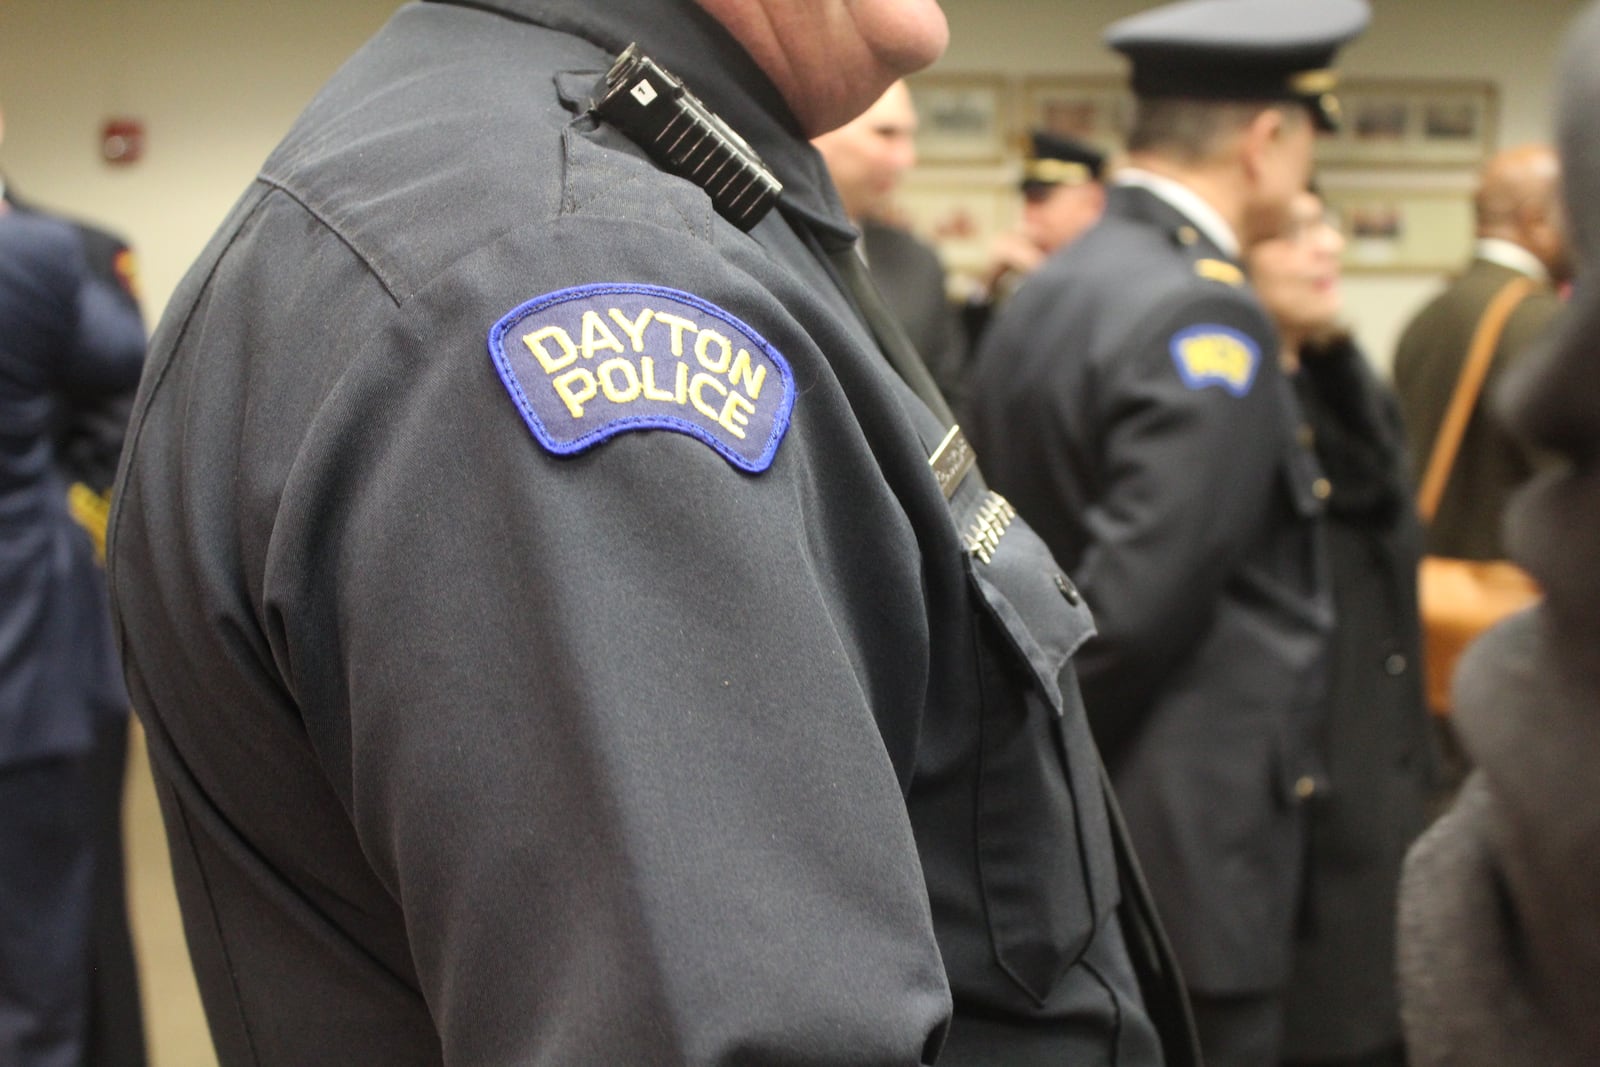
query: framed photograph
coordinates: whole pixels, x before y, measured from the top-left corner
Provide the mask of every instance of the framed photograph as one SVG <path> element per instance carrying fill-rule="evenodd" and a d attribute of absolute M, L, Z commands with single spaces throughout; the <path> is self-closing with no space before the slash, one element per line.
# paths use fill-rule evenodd
<path fill-rule="evenodd" d="M 946 270 L 954 279 L 978 278 L 987 266 L 992 244 L 1001 233 L 1016 225 L 1020 214 L 1019 201 L 1014 185 L 990 181 L 968 180 L 936 180 L 923 176 L 913 176 L 907 180 L 896 195 L 897 212 L 913 233 L 937 247 Z"/>
<path fill-rule="evenodd" d="M 1023 113 L 1019 141 L 1025 148 L 1027 134 L 1035 129 L 1086 141 L 1109 153 L 1119 151 L 1132 118 L 1133 100 L 1123 80 L 1115 77 L 1085 78 L 1030 78 L 1023 81 Z"/>
<path fill-rule="evenodd" d="M 1318 160 L 1325 164 L 1359 164 L 1365 166 L 1475 166 L 1485 160 L 1495 144 L 1498 100 L 1495 87 L 1489 82 L 1369 82 L 1352 80 L 1338 90 L 1344 116 L 1343 130 L 1319 139 Z"/>
<path fill-rule="evenodd" d="M 1322 188 L 1325 200 L 1338 217 L 1346 242 L 1342 264 L 1348 272 L 1435 272 L 1455 270 L 1469 259 L 1473 245 L 1474 223 L 1470 192 L 1462 189 L 1361 186 L 1340 188 Z"/>
<path fill-rule="evenodd" d="M 919 161 L 930 163 L 997 163 L 1004 157 L 1013 134 L 1010 121 L 1012 110 L 1010 87 L 1005 78 L 973 75 L 926 75 L 908 80 L 918 117 L 916 144 Z"/>

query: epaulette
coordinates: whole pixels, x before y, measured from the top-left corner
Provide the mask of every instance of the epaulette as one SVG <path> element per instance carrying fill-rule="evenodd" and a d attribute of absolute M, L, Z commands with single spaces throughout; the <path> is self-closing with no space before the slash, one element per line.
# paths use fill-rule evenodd
<path fill-rule="evenodd" d="M 1198 276 L 1225 284 L 1238 289 L 1245 285 L 1245 276 L 1239 267 L 1226 261 L 1212 258 L 1202 258 L 1194 262 L 1194 271 Z"/>

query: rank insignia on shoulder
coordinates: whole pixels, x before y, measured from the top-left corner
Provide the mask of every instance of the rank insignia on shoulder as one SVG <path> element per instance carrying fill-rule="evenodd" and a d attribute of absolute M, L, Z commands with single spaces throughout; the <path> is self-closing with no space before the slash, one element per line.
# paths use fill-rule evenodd
<path fill-rule="evenodd" d="M 1171 354 L 1181 377 L 1190 389 L 1197 390 L 1214 385 L 1222 388 L 1235 397 L 1242 397 L 1250 391 L 1260 362 L 1260 348 L 1251 337 L 1234 329 L 1214 324 L 1202 324 L 1186 328 L 1173 335 L 1170 344 Z"/>
<path fill-rule="evenodd" d="M 1243 286 L 1245 282 L 1244 274 L 1239 267 L 1226 261 L 1212 258 L 1204 258 L 1195 262 L 1194 269 L 1198 276 L 1237 288 Z"/>
<path fill-rule="evenodd" d="M 605 283 L 555 291 L 522 304 L 501 318 L 489 332 L 489 351 L 498 374 L 536 440 L 553 455 L 574 455 L 622 433 L 640 430 L 668 430 L 698 438 L 740 469 L 757 474 L 769 468 L 787 429 L 795 400 L 794 376 L 786 360 L 754 330 L 729 313 L 684 291 L 640 284 Z"/>

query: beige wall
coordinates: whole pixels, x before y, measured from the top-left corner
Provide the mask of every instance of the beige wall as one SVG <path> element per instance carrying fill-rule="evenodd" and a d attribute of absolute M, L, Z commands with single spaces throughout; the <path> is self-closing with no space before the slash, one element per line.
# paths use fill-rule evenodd
<path fill-rule="evenodd" d="M 139 253 L 145 310 L 151 321 L 269 150 L 321 83 L 399 4 L 394 0 L 0 0 L 0 104 L 6 120 L 0 167 L 21 196 L 108 226 L 128 237 Z M 111 167 L 99 159 L 100 124 L 109 116 L 134 115 L 146 124 L 145 159 L 125 167 Z"/>
<path fill-rule="evenodd" d="M 0 104 L 7 118 L 0 167 L 32 199 L 111 225 L 133 239 L 142 257 L 147 310 L 153 317 L 261 160 L 320 82 L 399 4 L 392 0 L 0 0 Z M 1501 86 L 1503 144 L 1548 137 L 1549 66 L 1561 31 L 1580 5 L 1578 0 L 1376 0 L 1374 29 L 1347 52 L 1346 71 L 1359 76 L 1489 78 Z M 1099 45 L 1099 30 L 1113 19 L 1150 5 L 1139 0 L 943 0 L 953 28 L 953 45 L 938 69 L 1016 73 L 1115 73 L 1119 61 Z M 1349 280 L 1352 318 L 1375 358 L 1384 363 L 1399 325 L 1440 283 L 1431 275 L 1368 275 Z M 146 159 L 130 168 L 110 168 L 97 157 L 99 123 L 112 114 L 143 118 L 149 135 Z"/>

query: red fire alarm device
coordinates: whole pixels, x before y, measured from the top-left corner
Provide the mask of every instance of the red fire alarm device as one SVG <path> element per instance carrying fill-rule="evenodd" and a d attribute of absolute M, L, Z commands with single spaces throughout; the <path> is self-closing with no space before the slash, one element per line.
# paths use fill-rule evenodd
<path fill-rule="evenodd" d="M 121 165 L 135 163 L 142 157 L 145 140 L 144 124 L 138 120 L 126 118 L 113 118 L 106 121 L 103 126 L 101 148 L 103 159 L 108 163 Z"/>

